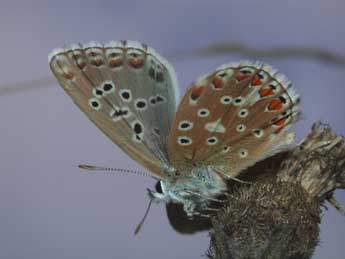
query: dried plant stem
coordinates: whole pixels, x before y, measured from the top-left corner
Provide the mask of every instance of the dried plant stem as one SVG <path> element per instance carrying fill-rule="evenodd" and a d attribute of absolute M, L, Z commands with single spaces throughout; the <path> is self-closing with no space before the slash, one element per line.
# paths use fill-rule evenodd
<path fill-rule="evenodd" d="M 256 173 L 260 175 L 251 186 L 238 184 L 232 188 L 227 206 L 212 219 L 213 229 L 210 233 L 211 241 L 208 257 L 213 258 L 255 259 L 259 258 L 284 259 L 310 258 L 318 242 L 321 207 L 326 200 L 330 201 L 339 211 L 344 212 L 344 208 L 333 198 L 333 193 L 336 189 L 345 187 L 345 139 L 334 134 L 330 127 L 317 122 L 313 126 L 310 132 L 294 149 L 287 153 L 278 155 L 264 161 L 243 174 L 252 175 Z"/>
<path fill-rule="evenodd" d="M 279 47 L 259 48 L 249 46 L 243 43 L 237 42 L 229 42 L 227 43 L 216 43 L 192 52 L 178 53 L 173 55 L 176 59 L 185 58 L 207 57 L 212 56 L 219 55 L 223 55 L 231 53 L 243 54 L 251 58 L 292 58 L 313 59 L 333 64 L 340 66 L 345 66 L 345 56 L 322 48 L 317 47 L 305 46 L 283 46 Z"/>

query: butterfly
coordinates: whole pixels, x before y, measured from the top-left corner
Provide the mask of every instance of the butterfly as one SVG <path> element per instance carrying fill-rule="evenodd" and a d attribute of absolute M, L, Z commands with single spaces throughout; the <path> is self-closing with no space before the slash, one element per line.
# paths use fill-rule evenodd
<path fill-rule="evenodd" d="M 179 103 L 179 91 L 177 81 L 173 67 L 153 49 L 144 44 L 133 41 L 113 41 L 106 43 L 92 42 L 85 44 L 74 44 L 53 50 L 49 55 L 50 68 L 65 91 L 94 124 L 128 155 L 151 172 L 157 180 L 154 190 L 148 190 L 151 200 L 177 203 L 181 204 L 187 216 L 192 217 L 201 214 L 217 196 L 227 191 L 226 182 L 230 179 L 236 179 L 242 171 L 258 162 L 287 148 L 294 138 L 294 134 L 287 130 L 299 118 L 299 97 L 294 91 L 289 80 L 269 65 L 259 62 L 244 61 L 222 65 L 214 71 L 199 78 L 189 86 Z"/>

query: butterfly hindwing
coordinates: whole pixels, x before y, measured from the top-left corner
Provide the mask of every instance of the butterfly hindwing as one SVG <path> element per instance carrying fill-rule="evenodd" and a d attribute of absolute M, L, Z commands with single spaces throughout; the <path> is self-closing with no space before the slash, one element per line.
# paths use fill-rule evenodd
<path fill-rule="evenodd" d="M 169 134 L 173 117 L 175 112 L 178 93 L 177 83 L 175 73 L 169 63 L 152 49 L 141 43 L 129 41 L 115 41 L 104 44 L 97 42 L 91 42 L 87 44 L 77 44 L 54 50 L 49 57 L 50 67 L 63 88 L 86 115 L 115 143 L 134 159 L 161 178 L 167 177 L 161 171 L 169 162 L 166 139 Z M 164 113 L 164 120 L 160 115 Z"/>
<path fill-rule="evenodd" d="M 288 127 L 298 116 L 298 98 L 292 91 L 290 82 L 283 76 L 267 65 L 259 63 L 242 62 L 220 66 L 215 72 L 200 78 L 191 85 L 182 99 L 175 116 L 169 141 L 170 157 L 174 166 L 180 171 L 188 173 L 185 169 L 197 166 L 210 166 L 226 175 L 235 176 L 244 169 L 262 159 L 279 151 L 292 141 L 293 136 L 286 131 Z"/>

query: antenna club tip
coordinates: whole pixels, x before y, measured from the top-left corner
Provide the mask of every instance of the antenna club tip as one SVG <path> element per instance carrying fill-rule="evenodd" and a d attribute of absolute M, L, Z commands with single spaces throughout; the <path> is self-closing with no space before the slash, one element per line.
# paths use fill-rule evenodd
<path fill-rule="evenodd" d="M 138 225 L 135 230 L 134 233 L 135 236 L 138 234 L 141 228 L 141 225 Z"/>
<path fill-rule="evenodd" d="M 78 165 L 78 168 L 86 170 L 95 170 L 95 168 L 96 167 L 83 164 L 79 164 L 81 165 Z"/>
<path fill-rule="evenodd" d="M 80 164 L 79 163 L 78 168 L 83 169 L 87 168 L 86 167 L 86 165 Z"/>

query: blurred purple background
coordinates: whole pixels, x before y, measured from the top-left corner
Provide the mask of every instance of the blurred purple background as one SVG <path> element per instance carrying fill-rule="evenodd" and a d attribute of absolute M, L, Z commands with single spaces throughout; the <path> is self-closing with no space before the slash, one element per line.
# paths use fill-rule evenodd
<path fill-rule="evenodd" d="M 142 169 L 125 155 L 104 136 L 77 108 L 55 82 L 40 89 L 20 92 L 0 96 L 0 165 L 0 258 L 8 259 L 71 258 L 201 258 L 208 246 L 209 240 L 206 232 L 192 236 L 183 236 L 173 231 L 168 222 L 164 206 L 154 206 L 140 234 L 134 238 L 133 232 L 147 205 L 146 188 L 155 184 L 151 179 L 132 175 L 119 175 L 95 174 L 82 171 L 77 168 L 78 163 L 84 163 L 134 169 Z M 0 8 L 1 55 L 0 72 L 0 86 L 9 83 L 26 81 L 51 75 L 47 61 L 49 50 L 66 43 L 96 40 L 103 41 L 125 39 L 144 41 L 172 61 L 178 75 L 181 91 L 198 76 L 224 63 L 249 57 L 233 54 L 222 55 L 212 58 L 176 59 L 168 54 L 195 50 L 208 44 L 229 41 L 240 41 L 255 47 L 294 45 L 319 46 L 345 55 L 345 0 L 278 1 L 274 0 L 260 1 L 249 0 L 233 1 L 176 0 L 172 1 L 110 1 L 71 1 L 67 0 L 51 1 L 2 0 Z M 302 98 L 303 119 L 295 126 L 299 137 L 303 136 L 314 121 L 320 119 L 331 124 L 338 134 L 345 134 L 344 100 L 345 96 L 345 68 L 312 60 L 290 58 L 280 59 L 265 59 L 288 76 L 294 83 Z M 321 241 L 314 258 L 344 259 L 345 218 L 330 206 L 324 212 L 321 227 Z M 345 204 L 345 192 L 339 191 L 335 196 Z"/>

